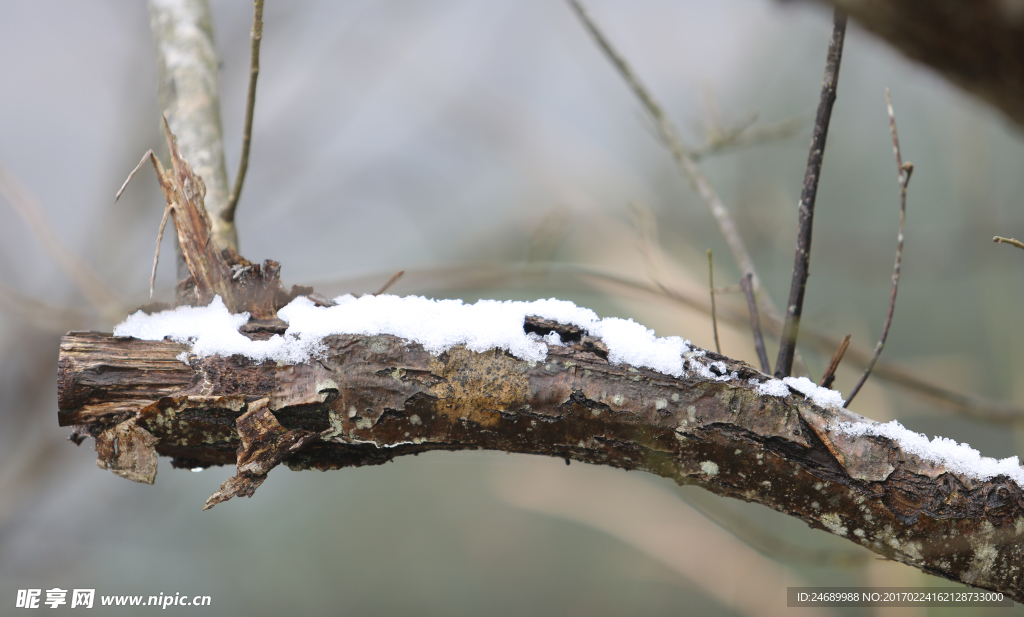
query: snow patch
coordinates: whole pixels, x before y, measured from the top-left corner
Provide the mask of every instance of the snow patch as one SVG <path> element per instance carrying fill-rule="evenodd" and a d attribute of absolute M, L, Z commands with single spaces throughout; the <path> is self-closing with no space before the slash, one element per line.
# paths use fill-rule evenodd
<path fill-rule="evenodd" d="M 897 443 L 901 449 L 925 460 L 942 465 L 951 472 L 984 481 L 1000 475 L 1008 476 L 1020 486 L 1024 486 L 1024 472 L 1017 456 L 997 460 L 990 457 L 985 457 L 965 443 L 959 443 L 951 439 L 937 436 L 929 441 L 926 435 L 907 430 L 897 420 L 886 423 L 864 423 L 842 422 L 835 425 L 836 432 L 851 436 L 875 435 L 888 438 Z"/>
<path fill-rule="evenodd" d="M 806 377 L 785 377 L 782 381 L 790 387 L 805 395 L 805 398 L 811 400 L 821 407 L 829 407 L 842 408 L 844 401 L 843 397 L 840 392 L 819 386 Z"/>
<path fill-rule="evenodd" d="M 278 316 L 289 324 L 286 333 L 263 341 L 253 341 L 238 331 L 249 319 L 249 313 L 230 314 L 219 295 L 206 307 L 182 307 L 153 314 L 137 311 L 114 329 L 114 336 L 153 340 L 171 340 L 192 345 L 191 353 L 199 357 L 241 354 L 254 360 L 300 363 L 324 353 L 323 337 L 336 334 L 378 335 L 389 334 L 418 343 L 431 353 L 437 355 L 457 345 L 479 352 L 499 348 L 525 361 L 541 361 L 546 358 L 547 344 L 561 345 L 561 338 L 554 331 L 543 337 L 523 331 L 524 318 L 530 315 L 581 327 L 590 334 L 601 338 L 609 350 L 609 362 L 646 367 L 678 378 L 684 374 L 683 354 L 692 359 L 705 353 L 693 351 L 687 341 L 679 337 L 657 337 L 654 332 L 629 319 L 609 318 L 601 319 L 591 310 L 579 307 L 571 302 L 552 299 L 531 302 L 482 300 L 469 306 L 460 300 L 432 300 L 417 296 L 403 297 L 388 295 L 357 297 L 346 295 L 335 298 L 336 307 L 319 307 L 302 295 L 278 311 Z M 701 376 L 716 378 L 701 362 L 691 362 L 692 368 Z"/>

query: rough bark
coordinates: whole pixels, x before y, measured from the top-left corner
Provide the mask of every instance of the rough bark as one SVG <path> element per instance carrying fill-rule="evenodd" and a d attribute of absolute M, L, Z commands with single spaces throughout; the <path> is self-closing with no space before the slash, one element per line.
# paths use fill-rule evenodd
<path fill-rule="evenodd" d="M 523 362 L 499 350 L 476 354 L 458 346 L 436 358 L 415 344 L 390 336 L 329 336 L 326 356 L 303 365 L 256 364 L 240 356 L 178 359 L 188 346 L 171 342 L 147 342 L 95 333 L 71 333 L 62 340 L 59 365 L 59 421 L 82 435 L 96 436 L 100 466 L 132 479 L 151 483 L 156 477 L 156 454 L 172 457 L 172 466 L 189 468 L 238 463 L 238 471 L 206 505 L 253 492 L 278 461 L 294 469 L 325 469 L 381 464 L 399 456 L 434 450 L 486 449 L 537 454 L 655 473 L 683 484 L 697 484 L 718 494 L 763 504 L 859 544 L 879 554 L 940 576 L 1024 599 L 1021 576 L 1024 497 L 1020 488 L 1003 477 L 979 483 L 902 452 L 896 444 L 882 437 L 847 438 L 831 430 L 837 420 L 866 421 L 852 412 L 820 409 L 796 393 L 784 399 L 758 395 L 748 378 L 768 378 L 748 365 L 709 353 L 740 377 L 725 382 L 671 377 L 650 370 L 608 363 L 601 342 L 564 326 L 529 318 L 524 327 L 534 331 L 560 328 L 569 345 L 549 348 L 545 363 Z M 258 328 L 250 336 L 268 336 L 274 329 Z"/>
<path fill-rule="evenodd" d="M 862 26 L 890 43 L 911 59 L 933 67 L 954 83 L 998 108 L 1019 125 L 1024 125 L 1024 3 L 1020 0 L 829 0 L 831 4 L 845 11 Z"/>

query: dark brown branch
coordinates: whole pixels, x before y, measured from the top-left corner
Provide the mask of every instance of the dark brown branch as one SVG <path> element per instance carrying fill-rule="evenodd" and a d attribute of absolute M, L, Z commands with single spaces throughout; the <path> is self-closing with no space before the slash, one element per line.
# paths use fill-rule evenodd
<path fill-rule="evenodd" d="M 385 293 L 389 289 L 405 274 L 405 270 L 400 270 L 393 274 L 378 290 L 374 295 L 380 295 Z"/>
<path fill-rule="evenodd" d="M 798 222 L 799 227 L 791 286 L 775 369 L 775 375 L 781 378 L 791 374 L 794 355 L 796 347 L 809 268 L 815 200 L 833 105 L 835 100 L 847 20 L 844 12 L 836 8 L 833 18 L 833 31 L 828 50 L 826 65 L 817 114 L 799 207 Z"/>
<path fill-rule="evenodd" d="M 254 11 L 253 26 L 251 32 L 251 62 L 246 102 L 246 107 L 243 131 L 243 141 L 238 170 L 236 174 L 234 185 L 229 194 L 227 202 L 220 215 L 223 220 L 233 224 L 235 216 L 235 212 L 242 188 L 248 165 L 256 91 L 257 80 L 259 72 L 259 53 L 262 36 L 263 26 L 262 16 L 264 0 L 254 0 Z"/>
<path fill-rule="evenodd" d="M 892 286 L 889 304 L 886 317 L 880 338 L 864 371 L 857 383 L 851 391 L 846 401 L 846 407 L 850 404 L 870 375 L 884 347 L 892 321 L 900 276 L 904 237 L 907 187 L 913 170 L 913 165 L 909 162 L 904 163 L 901 155 L 894 114 L 888 89 L 886 89 L 886 98 L 890 130 L 892 137 L 898 175 L 898 183 L 900 191 L 900 217 L 897 248 L 892 278 Z"/>
<path fill-rule="evenodd" d="M 831 388 L 837 370 L 849 346 L 851 335 L 847 334 L 843 338 L 835 352 L 819 384 L 822 387 Z"/>
<path fill-rule="evenodd" d="M 719 336 L 717 319 L 713 273 L 712 249 L 708 249 L 707 251 L 709 278 L 709 287 L 711 307 L 711 313 L 715 346 L 717 353 L 721 354 L 721 350 Z"/>
<path fill-rule="evenodd" d="M 762 373 L 771 374 L 770 366 L 761 330 L 759 313 L 751 279 L 751 275 L 749 272 L 740 278 L 740 285 L 745 295 L 748 306 L 749 318 L 756 351 L 758 358 Z"/>
<path fill-rule="evenodd" d="M 434 357 L 417 344 L 390 336 L 335 336 L 326 338 L 327 352 L 317 361 L 300 365 L 256 364 L 240 356 L 178 359 L 190 349 L 183 344 L 119 339 L 96 333 L 71 333 L 61 341 L 58 402 L 60 424 L 97 439 L 100 466 L 137 481 L 154 481 L 157 455 L 170 456 L 175 467 L 193 468 L 236 463 L 237 473 L 210 503 L 228 495 L 249 495 L 279 460 L 293 469 L 332 469 L 385 463 L 399 456 L 434 450 L 484 449 L 537 454 L 654 473 L 684 484 L 695 484 L 721 495 L 761 503 L 848 539 L 879 554 L 938 575 L 1024 599 L 1015 569 L 1024 557 L 1015 522 L 1024 518 L 1024 492 L 1003 476 L 981 483 L 901 451 L 898 444 L 881 437 L 853 438 L 832 430 L 837 421 L 865 422 L 850 411 L 820 409 L 796 394 L 783 398 L 759 395 L 750 380 L 767 377 L 745 364 L 718 356 L 738 379 L 718 381 L 671 377 L 644 368 L 609 364 L 602 342 L 561 325 L 527 320 L 524 328 L 565 330 L 566 346 L 550 346 L 545 362 L 526 363 L 498 350 L 476 353 L 457 347 Z"/>

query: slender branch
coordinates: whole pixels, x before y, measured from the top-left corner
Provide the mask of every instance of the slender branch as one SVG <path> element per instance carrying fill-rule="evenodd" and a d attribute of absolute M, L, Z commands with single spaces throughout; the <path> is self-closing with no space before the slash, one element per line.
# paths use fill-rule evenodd
<path fill-rule="evenodd" d="M 178 142 L 183 156 L 206 185 L 205 206 L 212 216 L 212 237 L 218 249 L 229 248 L 237 251 L 237 233 L 234 225 L 221 215 L 228 202 L 228 186 L 224 155 L 220 106 L 219 63 L 213 39 L 211 15 L 208 0 L 149 0 L 151 30 L 156 49 L 159 74 L 159 106 Z"/>
<path fill-rule="evenodd" d="M 762 284 L 752 260 L 741 238 L 730 213 L 715 191 L 709 179 L 700 169 L 688 151 L 677 130 L 660 105 L 622 56 L 601 31 L 578 0 L 567 0 L 585 27 L 653 119 L 661 136 L 691 188 L 709 209 L 740 270 L 751 273 L 754 290 L 760 294 L 764 312 L 770 324 L 781 323 L 778 311 Z M 806 373 L 801 360 L 797 357 L 798 366 Z"/>
<path fill-rule="evenodd" d="M 847 350 L 851 339 L 851 334 L 845 335 L 835 352 L 819 384 L 821 387 L 830 388 L 834 380 L 836 372 Z"/>
<path fill-rule="evenodd" d="M 825 71 L 799 208 L 799 228 L 791 287 L 775 370 L 776 376 L 780 378 L 791 375 L 809 269 L 815 200 L 832 109 L 835 100 L 847 19 L 845 13 L 836 8 L 833 18 L 833 31 L 829 46 Z"/>
<path fill-rule="evenodd" d="M 251 33 L 251 64 L 248 85 L 243 133 L 243 141 L 239 164 L 234 183 L 225 206 L 219 215 L 226 223 L 234 224 L 235 212 L 242 188 L 248 165 L 256 91 L 257 80 L 259 72 L 259 51 L 262 37 L 263 25 L 262 17 L 264 0 L 254 0 L 254 12 L 253 25 Z"/>
<path fill-rule="evenodd" d="M 749 272 L 740 278 L 740 285 L 746 297 L 750 319 L 750 324 L 754 340 L 756 350 L 762 372 L 769 374 L 771 370 L 760 325 L 760 318 L 751 280 L 752 275 Z"/>
<path fill-rule="evenodd" d="M 892 320 L 900 276 L 904 237 L 907 187 L 914 168 L 910 162 L 904 163 L 902 159 L 893 108 L 887 87 L 885 92 L 891 133 L 898 174 L 898 183 L 900 191 L 900 217 L 897 248 L 892 278 L 892 286 L 889 304 L 886 317 L 880 338 L 864 371 L 854 388 L 850 391 L 845 404 L 849 405 L 860 390 L 870 375 L 884 347 Z"/>
<path fill-rule="evenodd" d="M 396 282 L 405 274 L 405 270 L 400 270 L 393 274 L 378 290 L 374 295 L 380 295 L 384 293 Z"/>
<path fill-rule="evenodd" d="M 994 236 L 992 240 L 996 243 L 1005 243 L 1009 244 L 1018 248 L 1024 249 L 1024 243 L 1012 238 L 1006 238 L 998 236 Z"/>
<path fill-rule="evenodd" d="M 692 159 L 697 162 L 707 157 L 740 148 L 770 143 L 791 137 L 797 133 L 804 123 L 804 119 L 800 117 L 796 117 L 760 127 L 743 124 L 714 137 L 704 144 L 688 151 Z"/>
<path fill-rule="evenodd" d="M 715 299 L 715 291 L 713 275 L 713 270 L 712 251 L 709 247 L 707 251 L 709 278 L 709 285 L 711 308 L 711 313 L 715 345 L 717 353 L 721 354 Z"/>

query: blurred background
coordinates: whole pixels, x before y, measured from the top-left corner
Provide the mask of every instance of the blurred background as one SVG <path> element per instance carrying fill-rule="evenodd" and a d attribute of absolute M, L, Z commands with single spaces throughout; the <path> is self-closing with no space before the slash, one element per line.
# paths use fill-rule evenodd
<path fill-rule="evenodd" d="M 76 449 L 56 420 L 56 362 L 60 335 L 71 329 L 107 330 L 147 299 L 148 276 L 163 202 L 151 171 L 144 169 L 116 205 L 113 195 L 148 147 L 162 153 L 154 55 L 145 3 L 4 2 L 0 31 L 0 163 L 22 196 L 0 200 L 0 370 L 0 614 L 12 614 L 18 588 L 95 588 L 98 594 L 211 595 L 213 607 L 176 611 L 228 615 L 315 614 L 362 615 L 772 615 L 784 613 L 786 585 L 950 585 L 768 510 L 641 474 L 499 453 L 433 453 L 375 468 L 296 473 L 278 468 L 251 500 L 237 499 L 204 513 L 201 504 L 234 470 L 173 471 L 164 459 L 155 486 L 135 484 L 95 468 L 91 439 Z M 714 249 L 716 285 L 734 286 L 739 273 L 705 206 L 689 189 L 639 104 L 562 0 L 268 2 L 249 172 L 239 207 L 240 252 L 251 260 L 278 259 L 285 284 L 310 284 L 326 295 L 374 292 L 395 270 L 407 270 L 391 292 L 474 300 L 558 297 L 714 348 L 709 314 L 661 292 L 707 297 L 707 248 Z M 850 23 L 822 176 L 803 328 L 871 349 L 886 314 L 898 223 L 898 191 L 883 90 L 892 92 L 904 158 L 916 165 L 909 192 L 903 278 L 884 360 L 957 392 L 1024 406 L 1024 332 L 1017 326 L 1024 295 L 1024 253 L 990 239 L 1024 235 L 1022 133 L 993 111 Z M 831 10 L 818 4 L 764 0 L 591 0 L 589 11 L 662 103 L 692 148 L 741 127 L 774 139 L 710 154 L 700 162 L 734 216 L 771 296 L 781 305 L 788 293 L 798 200 L 831 27 Z M 1020 451 L 1021 424 L 988 422 L 873 377 L 851 407 L 866 416 L 970 443 L 988 456 L 1009 457 Z M 214 29 L 222 60 L 222 110 L 229 172 L 237 169 L 248 67 L 252 3 L 213 1 Z M 722 353 L 757 364 L 748 329 L 722 323 Z M 952 615 L 950 610 L 836 609 L 832 614 Z M 156 300 L 173 299 L 173 261 L 166 258 L 158 273 Z M 813 379 L 819 379 L 832 351 L 802 346 Z M 742 294 L 719 295 L 719 311 L 746 315 Z M 861 371 L 847 362 L 833 387 L 848 392 Z"/>

